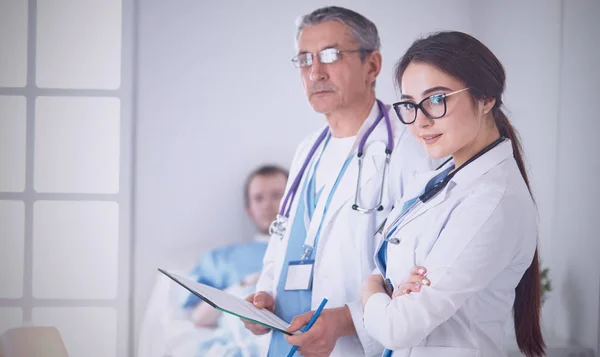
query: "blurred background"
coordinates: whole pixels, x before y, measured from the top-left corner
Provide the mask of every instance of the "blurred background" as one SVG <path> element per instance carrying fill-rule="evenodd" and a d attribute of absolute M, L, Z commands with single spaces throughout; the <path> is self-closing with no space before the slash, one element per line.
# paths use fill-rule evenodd
<path fill-rule="evenodd" d="M 600 172 L 599 114 L 600 92 L 600 0 L 453 1 L 357 0 L 284 2 L 274 0 L 172 1 L 148 0 L 0 0 L 0 333 L 22 325 L 56 325 L 71 357 L 135 356 L 142 320 L 160 267 L 187 270 L 202 253 L 219 246 L 244 240 L 252 229 L 243 207 L 243 186 L 247 173 L 264 162 L 288 167 L 298 141 L 325 122 L 314 113 L 304 97 L 298 70 L 292 66 L 296 17 L 333 3 L 362 13 L 377 25 L 382 42 L 383 69 L 377 81 L 377 97 L 389 104 L 399 97 L 392 78 L 393 65 L 415 39 L 436 30 L 459 30 L 478 37 L 500 58 L 507 72 L 505 103 L 508 115 L 521 134 L 539 215 L 541 259 L 552 285 L 543 307 L 543 324 L 547 339 L 597 352 L 600 348 L 600 269 L 599 188 L 596 177 Z"/>

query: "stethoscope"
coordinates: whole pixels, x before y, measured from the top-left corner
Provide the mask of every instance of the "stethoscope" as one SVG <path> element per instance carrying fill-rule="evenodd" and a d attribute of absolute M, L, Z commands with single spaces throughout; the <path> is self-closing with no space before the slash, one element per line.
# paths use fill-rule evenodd
<path fill-rule="evenodd" d="M 383 210 L 382 202 L 383 200 L 383 191 L 385 176 L 390 160 L 393 148 L 393 135 L 389 115 L 384 105 L 381 101 L 377 100 L 379 110 L 379 114 L 376 120 L 368 129 L 362 137 L 359 143 L 357 152 L 358 164 L 358 177 L 357 179 L 354 203 L 351 208 L 360 213 L 367 214 L 376 210 L 380 211 Z M 360 187 L 362 168 L 362 163 L 364 156 L 364 150 L 367 139 L 382 119 L 384 118 L 386 126 L 388 139 L 385 151 L 385 162 L 381 182 L 380 192 L 377 204 L 371 208 L 364 208 L 359 206 L 358 201 Z M 271 224 L 269 228 L 269 234 L 276 235 L 281 239 L 285 233 L 293 200 L 298 189 L 302 178 L 305 171 L 312 159 L 317 149 L 325 139 L 329 132 L 329 127 L 326 127 L 321 133 L 313 145 L 306 158 L 300 170 L 294 180 L 275 219 Z"/>
<path fill-rule="evenodd" d="M 401 213 L 383 233 L 383 240 L 389 243 L 396 245 L 400 243 L 400 239 L 395 237 L 391 238 L 391 236 L 397 228 L 400 222 L 413 208 L 419 204 L 426 203 L 442 191 L 443 189 L 458 172 L 465 167 L 495 147 L 504 141 L 505 137 L 501 137 L 483 149 L 464 163 L 464 164 L 454 170 L 450 173 L 442 180 L 426 190 L 408 207 Z M 453 158 L 449 158 L 436 169 L 436 171 L 445 166 Z M 384 220 L 377 230 L 377 232 L 382 230 L 387 220 Z"/>

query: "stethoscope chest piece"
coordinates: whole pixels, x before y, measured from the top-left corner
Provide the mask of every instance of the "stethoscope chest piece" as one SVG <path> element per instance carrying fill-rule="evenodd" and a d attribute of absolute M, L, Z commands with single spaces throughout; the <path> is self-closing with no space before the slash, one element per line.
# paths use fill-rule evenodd
<path fill-rule="evenodd" d="M 397 245 L 400 243 L 400 239 L 395 237 L 391 238 L 390 237 L 387 241 L 392 244 Z"/>
<path fill-rule="evenodd" d="M 285 232 L 287 228 L 287 224 L 288 220 L 284 215 L 279 214 L 276 216 L 276 220 L 272 222 L 269 228 L 269 233 L 270 235 L 274 235 L 282 239 Z"/>

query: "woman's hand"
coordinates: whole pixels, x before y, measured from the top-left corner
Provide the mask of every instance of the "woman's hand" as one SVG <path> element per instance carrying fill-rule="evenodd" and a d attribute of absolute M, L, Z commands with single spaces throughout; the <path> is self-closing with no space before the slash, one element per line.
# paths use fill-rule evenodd
<path fill-rule="evenodd" d="M 411 274 L 404 282 L 394 289 L 392 296 L 393 298 L 414 292 L 420 292 L 423 285 L 430 285 L 430 281 L 426 277 L 427 271 L 425 267 L 420 266 L 416 266 L 411 269 Z"/>

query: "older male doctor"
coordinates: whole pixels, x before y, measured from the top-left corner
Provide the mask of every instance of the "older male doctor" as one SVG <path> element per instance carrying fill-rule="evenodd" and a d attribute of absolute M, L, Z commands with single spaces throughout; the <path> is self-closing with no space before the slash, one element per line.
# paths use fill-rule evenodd
<path fill-rule="evenodd" d="M 302 17 L 298 27 L 297 40 L 298 54 L 291 60 L 299 69 L 307 98 L 315 111 L 324 114 L 328 125 L 308 137 L 297 147 L 278 220 L 272 226 L 272 232 L 256 294 L 247 297 L 258 307 L 269 309 L 291 324 L 289 332 L 298 330 L 307 323 L 324 297 L 329 302 L 310 330 L 300 335 L 288 336 L 273 330 L 268 356 L 285 357 L 293 344 L 299 346 L 298 353 L 305 357 L 322 356 L 372 356 L 382 353 L 383 347 L 367 335 L 363 327 L 359 291 L 362 282 L 374 269 L 374 250 L 377 243 L 374 233 L 388 214 L 394 201 L 402 195 L 403 181 L 414 172 L 431 169 L 432 163 L 404 126 L 388 114 L 389 108 L 375 98 L 375 81 L 381 68 L 380 42 L 376 26 L 362 15 L 344 8 L 326 6 Z M 245 321 L 246 327 L 256 334 L 268 333 L 267 328 Z"/>

